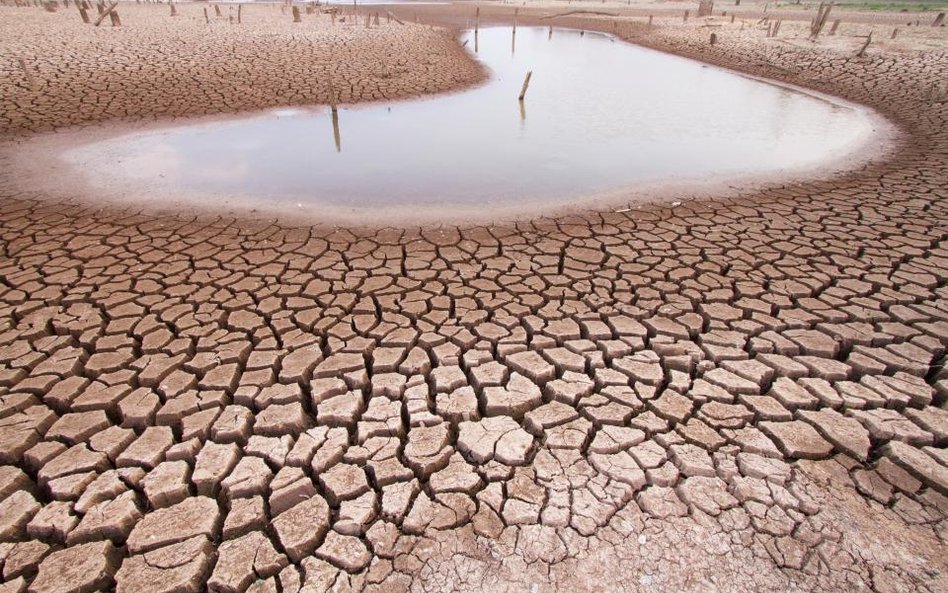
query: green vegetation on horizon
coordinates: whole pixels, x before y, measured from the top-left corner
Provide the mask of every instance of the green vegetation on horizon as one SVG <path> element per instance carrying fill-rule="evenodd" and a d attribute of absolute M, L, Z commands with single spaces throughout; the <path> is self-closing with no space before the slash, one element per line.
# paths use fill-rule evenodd
<path fill-rule="evenodd" d="M 948 2 L 920 3 L 908 2 L 840 2 L 834 3 L 835 7 L 847 9 L 877 11 L 899 11 L 904 10 L 912 12 L 924 12 L 948 9 Z M 774 8 L 799 8 L 803 6 L 811 7 L 811 3 L 802 4 L 790 2 L 792 3 L 775 3 Z"/>

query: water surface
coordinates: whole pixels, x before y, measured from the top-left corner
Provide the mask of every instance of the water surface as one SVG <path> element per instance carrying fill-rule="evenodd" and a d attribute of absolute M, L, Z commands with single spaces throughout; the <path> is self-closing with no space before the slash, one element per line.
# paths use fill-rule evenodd
<path fill-rule="evenodd" d="M 279 109 L 256 115 L 121 136 L 82 146 L 68 154 L 78 165 L 108 158 L 114 174 L 131 188 L 141 182 L 150 192 L 201 195 L 203 201 L 249 198 L 296 207 L 327 206 L 370 210 L 406 206 L 508 206 L 537 200 L 566 205 L 579 196 L 663 181 L 704 180 L 786 172 L 811 167 L 853 151 L 871 137 L 877 119 L 867 110 L 613 40 L 610 36 L 573 31 L 503 27 L 463 33 L 462 41 L 491 72 L 491 81 L 472 90 L 425 99 L 340 108 L 336 119 L 325 109 Z M 524 102 L 517 101 L 526 72 L 534 72 Z"/>

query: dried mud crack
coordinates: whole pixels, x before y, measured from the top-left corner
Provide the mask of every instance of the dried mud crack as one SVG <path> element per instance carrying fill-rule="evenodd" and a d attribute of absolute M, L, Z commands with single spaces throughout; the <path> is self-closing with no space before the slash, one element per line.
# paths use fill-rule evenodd
<path fill-rule="evenodd" d="M 873 106 L 900 124 L 909 138 L 895 158 L 836 180 L 781 187 L 736 199 L 482 227 L 359 230 L 164 216 L 56 203 L 0 188 L 0 592 L 225 592 L 586 590 L 669 591 L 946 591 L 945 518 L 948 508 L 948 376 L 943 368 L 948 338 L 948 219 L 946 103 L 931 100 L 930 90 L 948 68 L 945 51 L 874 51 L 863 58 L 723 31 L 713 49 L 703 43 L 706 31 L 695 25 L 626 31 L 643 43 L 831 92 Z M 30 129 L 98 119 L 99 110 L 59 119 L 53 109 L 14 108 L 5 103 L 7 125 Z M 54 20 L 38 9 L 1 8 L 0 12 Z M 612 21 L 587 19 L 583 26 L 611 31 Z"/>

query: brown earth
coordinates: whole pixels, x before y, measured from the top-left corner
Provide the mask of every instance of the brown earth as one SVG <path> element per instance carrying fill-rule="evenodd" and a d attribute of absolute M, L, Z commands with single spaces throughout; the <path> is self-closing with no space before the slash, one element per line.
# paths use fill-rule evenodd
<path fill-rule="evenodd" d="M 778 39 L 767 39 L 754 23 L 668 19 L 648 29 L 641 15 L 622 19 L 556 19 L 557 24 L 612 30 L 646 45 L 833 93 L 872 106 L 900 125 L 907 136 L 896 157 L 832 181 L 794 184 L 735 199 L 481 227 L 355 230 L 322 226 L 292 227 L 242 219 L 163 217 L 70 204 L 52 205 L 0 185 L 0 365 L 0 515 L 3 591 L 542 591 L 943 591 L 948 589 L 945 519 L 948 508 L 948 377 L 943 369 L 948 323 L 943 297 L 948 276 L 947 106 L 940 95 L 948 70 L 943 30 L 913 30 L 854 59 L 861 33 L 878 24 L 844 24 L 845 38 L 811 44 L 802 39 L 806 23 L 785 22 Z M 397 13 L 464 25 L 472 8 L 417 6 Z M 497 6 L 481 11 L 484 21 L 513 11 Z M 552 11 L 519 14 L 522 24 Z M 709 30 L 718 31 L 719 44 L 707 45 Z"/>

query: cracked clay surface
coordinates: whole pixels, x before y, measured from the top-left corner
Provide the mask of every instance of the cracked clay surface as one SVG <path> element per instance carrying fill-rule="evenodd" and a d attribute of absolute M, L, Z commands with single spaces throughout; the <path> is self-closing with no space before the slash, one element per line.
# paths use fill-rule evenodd
<path fill-rule="evenodd" d="M 943 368 L 948 332 L 945 294 L 948 277 L 948 103 L 931 101 L 930 88 L 948 69 L 945 51 L 900 50 L 882 44 L 857 60 L 847 51 L 780 42 L 725 22 L 712 48 L 698 22 L 645 29 L 640 20 L 622 35 L 661 49 L 816 88 L 873 106 L 901 126 L 908 136 L 895 157 L 834 180 L 776 187 L 735 199 L 596 213 L 488 226 L 366 230 L 154 214 L 51 202 L 0 186 L 0 592 L 236 593 L 354 591 L 945 591 L 948 496 L 948 377 Z M 4 126 L 45 127 L 36 110 L 7 107 Z M 582 26 L 612 31 L 612 21 L 587 19 Z M 39 8 L 1 9 L 55 20 Z M 135 13 L 123 5 L 124 29 L 133 30 Z M 282 100 L 263 93 L 260 105 Z"/>

